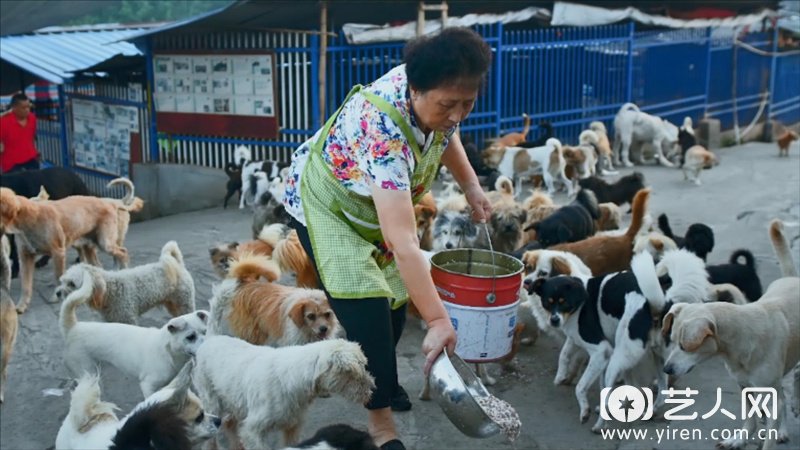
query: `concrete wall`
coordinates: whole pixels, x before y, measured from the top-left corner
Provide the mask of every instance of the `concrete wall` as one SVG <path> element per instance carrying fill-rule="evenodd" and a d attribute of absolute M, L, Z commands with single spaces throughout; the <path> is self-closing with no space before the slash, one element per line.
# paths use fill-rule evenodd
<path fill-rule="evenodd" d="M 222 170 L 189 165 L 169 164 L 134 164 L 133 181 L 136 187 L 136 195 L 145 200 L 144 210 L 134 216 L 137 221 L 221 206 L 225 193 L 225 188 L 228 177 Z"/>

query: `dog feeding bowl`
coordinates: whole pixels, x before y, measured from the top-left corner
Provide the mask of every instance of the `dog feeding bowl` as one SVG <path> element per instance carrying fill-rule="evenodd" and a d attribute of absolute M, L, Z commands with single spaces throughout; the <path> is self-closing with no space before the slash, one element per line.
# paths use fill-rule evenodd
<path fill-rule="evenodd" d="M 488 438 L 502 431 L 511 442 L 519 436 L 521 425 L 518 414 L 509 404 L 491 395 L 471 369 L 468 364 L 455 354 L 449 357 L 445 350 L 432 365 L 428 380 L 430 384 L 432 397 L 438 403 L 449 420 L 465 435 L 476 438 Z"/>

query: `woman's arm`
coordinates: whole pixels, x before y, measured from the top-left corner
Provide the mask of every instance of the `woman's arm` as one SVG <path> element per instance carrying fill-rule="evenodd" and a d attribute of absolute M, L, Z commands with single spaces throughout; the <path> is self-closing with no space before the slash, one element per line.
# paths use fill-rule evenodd
<path fill-rule="evenodd" d="M 448 315 L 437 293 L 429 272 L 429 263 L 420 250 L 416 230 L 416 224 L 410 191 L 382 189 L 372 185 L 372 196 L 378 215 L 382 233 L 389 249 L 393 252 L 400 275 L 414 304 L 430 328 L 423 343 L 423 352 L 426 356 L 425 373 L 427 374 L 431 364 L 446 346 L 451 354 L 455 349 L 456 336 Z"/>
<path fill-rule="evenodd" d="M 466 155 L 464 148 L 458 133 L 454 133 L 451 138 L 446 149 L 442 155 L 441 161 L 452 174 L 455 180 L 459 185 L 464 193 L 469 204 L 473 210 L 473 220 L 481 222 L 488 220 L 491 214 L 491 206 Z"/>

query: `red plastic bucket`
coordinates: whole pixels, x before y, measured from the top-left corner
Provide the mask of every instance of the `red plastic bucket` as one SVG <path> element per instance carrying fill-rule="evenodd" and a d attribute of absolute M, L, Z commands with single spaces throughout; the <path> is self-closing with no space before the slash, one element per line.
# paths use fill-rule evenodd
<path fill-rule="evenodd" d="M 510 353 L 516 321 L 516 311 L 524 266 L 522 262 L 508 255 L 491 251 L 479 249 L 456 249 L 439 252 L 431 257 L 431 274 L 437 290 L 447 310 L 458 336 L 456 353 L 469 362 L 488 362 L 500 359 Z"/>

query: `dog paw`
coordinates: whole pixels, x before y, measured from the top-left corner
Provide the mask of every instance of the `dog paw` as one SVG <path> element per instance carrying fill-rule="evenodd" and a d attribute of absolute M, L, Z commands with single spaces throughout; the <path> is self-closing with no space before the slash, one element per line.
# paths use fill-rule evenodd
<path fill-rule="evenodd" d="M 564 375 L 558 375 L 553 379 L 553 384 L 557 386 L 564 385 L 568 385 L 570 380 L 568 379 L 570 378 Z"/>
<path fill-rule="evenodd" d="M 17 306 L 16 309 L 17 313 L 20 314 L 20 315 L 25 313 L 27 309 L 27 306 Z"/>
<path fill-rule="evenodd" d="M 587 422 L 590 416 L 590 412 L 588 408 L 585 409 L 585 410 L 581 412 L 580 417 L 580 421 L 582 424 Z"/>
<path fill-rule="evenodd" d="M 592 432 L 596 434 L 600 434 L 604 426 L 600 425 L 593 425 L 591 429 Z"/>
<path fill-rule="evenodd" d="M 622 164 L 624 167 L 629 168 L 634 166 L 634 164 L 632 162 L 628 161 L 624 161 Z"/>
<path fill-rule="evenodd" d="M 728 439 L 720 441 L 716 444 L 716 448 L 722 450 L 729 450 L 740 449 L 744 448 L 745 444 L 744 440 L 736 439 Z"/>
<path fill-rule="evenodd" d="M 496 384 L 497 380 L 487 374 L 486 376 L 482 378 L 482 383 L 486 386 L 492 386 Z"/>
<path fill-rule="evenodd" d="M 781 430 L 778 434 L 777 439 L 777 443 L 785 443 L 789 441 L 789 435 L 787 431 Z"/>

